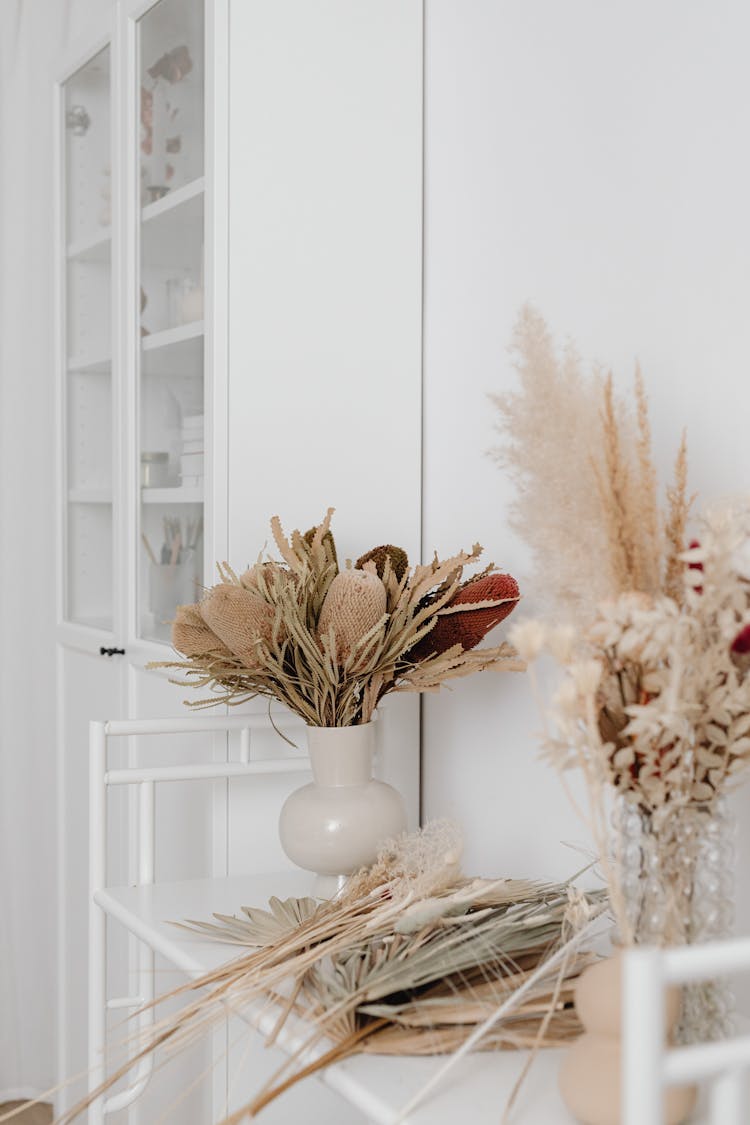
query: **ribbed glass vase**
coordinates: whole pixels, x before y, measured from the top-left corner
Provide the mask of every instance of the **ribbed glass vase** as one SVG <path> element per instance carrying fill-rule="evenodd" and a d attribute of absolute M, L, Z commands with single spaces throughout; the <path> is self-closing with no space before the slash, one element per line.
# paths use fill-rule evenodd
<path fill-rule="evenodd" d="M 618 797 L 613 811 L 614 849 L 626 915 L 636 944 L 673 945 L 690 944 L 729 936 L 734 918 L 734 819 L 722 798 L 708 804 L 692 804 L 660 809 L 657 813 L 649 814 L 625 798 Z M 731 1031 L 732 997 L 726 983 L 720 980 L 685 987 L 677 1040 L 683 1043 L 720 1039 Z"/>

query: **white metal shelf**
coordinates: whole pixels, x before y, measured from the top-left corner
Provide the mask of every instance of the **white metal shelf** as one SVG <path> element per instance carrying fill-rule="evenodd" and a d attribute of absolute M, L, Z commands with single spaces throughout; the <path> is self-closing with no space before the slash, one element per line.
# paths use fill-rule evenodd
<path fill-rule="evenodd" d="M 152 333 L 143 337 L 141 342 L 143 351 L 147 353 L 170 347 L 189 341 L 203 338 L 204 332 L 204 321 L 201 320 Z"/>
<path fill-rule="evenodd" d="M 95 901 L 109 915 L 188 976 L 196 977 L 242 955 L 241 946 L 211 942 L 171 924 L 189 918 L 210 921 L 214 913 L 238 914 L 244 905 L 266 908 L 269 897 L 303 896 L 310 893 L 313 876 L 296 869 L 278 873 L 157 884 L 128 888 L 107 888 L 96 893 Z M 462 1061 L 429 1098 L 403 1121 L 403 1125 L 446 1125 L 466 1118 L 467 1105 L 474 1125 L 495 1125 L 528 1056 L 526 1051 L 479 1052 Z M 361 1055 L 330 1067 L 320 1075 L 323 1082 L 336 1091 L 377 1125 L 392 1125 L 398 1118 L 398 1112 L 430 1079 L 445 1061 L 444 1055 L 432 1058 Z M 556 1050 L 540 1051 L 532 1072 L 519 1093 L 514 1119 L 525 1125 L 575 1125 L 557 1093 L 557 1071 L 563 1052 Z M 292 1054 L 303 1045 L 307 1028 L 303 1021 L 292 1021 L 278 1039 L 279 1047 Z M 250 1011 L 246 1016 L 263 1035 L 272 1032 L 278 1013 L 267 1006 Z M 325 1050 L 320 1044 L 306 1059 Z M 264 1050 L 258 1038 L 257 1051 Z"/>
<path fill-rule="evenodd" d="M 192 200 L 200 197 L 204 194 L 205 186 L 205 176 L 200 176 L 179 188 L 171 191 L 161 199 L 145 206 L 141 212 L 141 221 L 145 225 L 162 216 L 178 209 Z"/>
<path fill-rule="evenodd" d="M 110 227 L 106 227 L 89 235 L 68 244 L 66 251 L 66 256 L 69 261 L 74 260 L 101 263 L 107 263 L 110 257 L 112 236 Z"/>
<path fill-rule="evenodd" d="M 204 497 L 203 490 L 199 488 L 186 488 L 175 486 L 176 487 L 153 488 L 141 488 L 141 495 L 142 503 L 154 505 L 185 504 L 202 504 Z"/>

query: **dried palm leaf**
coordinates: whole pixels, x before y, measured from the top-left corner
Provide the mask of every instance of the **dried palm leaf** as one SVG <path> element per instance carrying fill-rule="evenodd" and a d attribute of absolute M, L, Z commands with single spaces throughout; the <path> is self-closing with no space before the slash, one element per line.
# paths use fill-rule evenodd
<path fill-rule="evenodd" d="M 589 960 L 585 955 L 570 958 L 560 982 L 557 967 L 546 968 L 547 960 L 564 948 L 575 917 L 604 910 L 602 895 L 573 896 L 570 884 L 546 885 L 520 880 L 471 880 L 456 874 L 460 842 L 451 826 L 439 822 L 410 837 L 388 842 L 375 864 L 352 879 L 338 900 L 312 905 L 309 899 L 271 900 L 269 913 L 246 907 L 243 918 L 218 916 L 215 923 L 182 923 L 203 936 L 248 945 L 250 952 L 159 999 L 182 997 L 185 1006 L 154 1024 L 130 1061 L 114 1071 L 102 1087 L 60 1120 L 72 1121 L 91 1100 L 121 1078 L 140 1058 L 158 1051 L 179 1049 L 204 1036 L 227 1012 L 257 1014 L 258 1005 L 273 1003 L 277 1014 L 271 1039 L 275 1039 L 294 1015 L 304 1019 L 294 1027 L 297 1049 L 250 1104 L 225 1120 L 228 1125 L 254 1114 L 296 1081 L 331 1063 L 361 1052 L 432 1054 L 464 1045 L 501 1003 L 509 1009 L 481 1044 L 485 1050 L 533 1044 L 554 1045 L 575 1038 L 580 1029 L 571 1006 L 571 983 Z M 514 1009 L 507 1001 L 519 988 L 523 999 Z"/>

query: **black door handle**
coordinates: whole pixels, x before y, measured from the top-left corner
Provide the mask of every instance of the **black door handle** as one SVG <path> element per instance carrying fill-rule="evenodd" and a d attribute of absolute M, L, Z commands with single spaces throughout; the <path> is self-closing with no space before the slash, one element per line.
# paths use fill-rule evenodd
<path fill-rule="evenodd" d="M 106 656 L 123 655 L 125 654 L 125 650 L 123 648 L 119 648 L 115 647 L 109 648 L 102 646 L 100 648 L 100 655 Z"/>

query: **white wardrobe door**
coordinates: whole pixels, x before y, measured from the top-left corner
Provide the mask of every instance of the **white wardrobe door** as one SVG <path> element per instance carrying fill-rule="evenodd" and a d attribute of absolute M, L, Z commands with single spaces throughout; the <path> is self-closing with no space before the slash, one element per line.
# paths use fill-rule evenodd
<path fill-rule="evenodd" d="M 229 558 L 241 568 L 269 541 L 268 517 L 279 513 L 286 530 L 318 523 L 329 505 L 336 507 L 334 529 L 341 557 L 356 557 L 372 546 L 390 541 L 405 548 L 413 562 L 420 556 L 422 216 L 422 5 L 420 0 L 242 0 L 230 6 L 230 33 Z M 414 822 L 418 814 L 418 703 L 400 698 L 384 710 L 380 739 L 386 776 L 403 791 Z"/>

